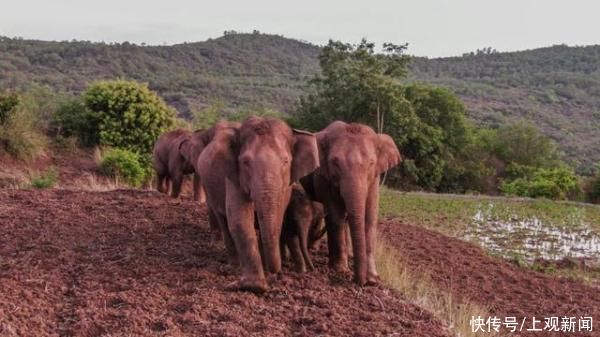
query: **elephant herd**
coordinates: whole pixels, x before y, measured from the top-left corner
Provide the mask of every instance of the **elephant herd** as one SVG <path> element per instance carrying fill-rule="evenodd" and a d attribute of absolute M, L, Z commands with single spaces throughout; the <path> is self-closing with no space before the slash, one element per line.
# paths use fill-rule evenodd
<path fill-rule="evenodd" d="M 301 272 L 314 269 L 308 250 L 326 231 L 329 256 L 329 267 L 340 272 L 348 272 L 348 236 L 346 230 L 349 226 L 354 263 L 354 280 L 358 285 L 377 284 L 378 278 L 374 256 L 377 237 L 377 220 L 380 174 L 400 163 L 401 157 L 398 148 L 388 135 L 375 133 L 369 126 L 336 121 L 316 134 L 292 129 L 282 120 L 251 116 L 242 123 L 219 121 L 211 129 L 195 131 L 177 130 L 162 135 L 155 144 L 153 162 L 157 177 L 157 189 L 165 193 L 171 183 L 172 196 L 176 197 L 180 192 L 184 174 L 194 174 L 194 200 L 206 200 L 211 228 L 218 231 L 223 240 L 231 263 L 240 267 L 241 278 L 232 286 L 237 289 L 260 293 L 268 290 L 267 280 L 281 272 L 283 256 L 288 248 L 297 270 Z"/>

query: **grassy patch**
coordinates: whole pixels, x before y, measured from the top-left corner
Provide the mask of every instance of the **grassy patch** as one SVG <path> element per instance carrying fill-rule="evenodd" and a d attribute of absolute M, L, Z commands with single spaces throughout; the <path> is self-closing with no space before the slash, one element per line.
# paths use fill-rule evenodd
<path fill-rule="evenodd" d="M 384 188 L 381 190 L 380 205 L 380 215 L 384 217 L 397 218 L 409 223 L 426 227 L 453 236 L 463 233 L 473 222 L 473 218 L 478 210 L 486 210 L 490 216 L 499 220 L 526 219 L 535 217 L 541 221 L 553 224 L 552 226 L 572 228 L 583 223 L 590 227 L 595 233 L 600 234 L 600 207 L 596 205 L 565 202 L 558 202 L 541 199 L 531 199 L 459 195 L 430 194 L 426 193 L 406 193 Z"/>
<path fill-rule="evenodd" d="M 397 219 L 403 222 L 428 228 L 450 236 L 461 238 L 482 246 L 491 255 L 501 257 L 521 267 L 533 269 L 547 274 L 575 278 L 588 283 L 600 283 L 600 270 L 597 266 L 600 262 L 597 253 L 597 248 L 589 248 L 597 244 L 600 233 L 600 206 L 568 202 L 557 202 L 548 200 L 479 196 L 451 195 L 420 193 L 404 193 L 388 189 L 382 189 L 380 200 L 380 216 Z M 563 267 L 561 262 L 556 265 L 544 266 L 539 264 L 539 258 L 560 261 L 581 261 L 577 265 L 570 267 Z M 564 247 L 577 248 L 574 252 Z"/>
<path fill-rule="evenodd" d="M 439 319 L 445 322 L 456 336 L 495 336 L 495 333 L 474 333 L 469 323 L 472 317 L 490 317 L 489 310 L 474 303 L 458 300 L 449 292 L 438 288 L 432 283 L 427 275 L 418 274 L 409 270 L 400 254 L 386 243 L 384 238 L 380 238 L 376 252 L 377 266 L 382 280 L 385 285 L 400 292 L 412 302 L 430 311 Z"/>
<path fill-rule="evenodd" d="M 54 168 L 50 168 L 44 172 L 36 174 L 31 177 L 30 184 L 31 188 L 41 189 L 54 187 L 57 181 L 58 177 L 58 173 Z"/>

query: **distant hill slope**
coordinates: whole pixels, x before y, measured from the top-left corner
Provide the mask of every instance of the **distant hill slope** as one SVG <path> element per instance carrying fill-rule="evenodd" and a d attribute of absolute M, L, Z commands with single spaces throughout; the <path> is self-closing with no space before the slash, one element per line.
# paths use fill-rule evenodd
<path fill-rule="evenodd" d="M 318 71 L 318 47 L 309 44 L 275 35 L 255 34 L 230 34 L 203 42 L 182 44 L 170 46 L 139 46 L 127 43 L 117 44 L 92 43 L 83 41 L 69 42 L 51 42 L 0 38 L 0 88 L 17 87 L 32 81 L 49 85 L 57 89 L 76 92 L 82 91 L 88 83 L 98 79 L 128 78 L 149 83 L 151 88 L 158 91 L 167 101 L 185 115 L 195 106 L 207 104 L 216 99 L 224 99 L 230 107 L 249 106 L 267 106 L 288 112 L 301 93 L 307 79 Z"/>
<path fill-rule="evenodd" d="M 600 46 L 578 47 L 569 47 L 561 45 L 552 47 L 519 52 L 470 55 L 459 57 L 435 59 L 416 58 L 412 64 L 412 79 L 449 87 L 463 99 L 472 118 L 479 125 L 499 125 L 511 121 L 528 120 L 557 142 L 567 158 L 581 170 L 587 170 L 600 160 Z"/>
<path fill-rule="evenodd" d="M 99 79 L 122 77 L 147 82 L 184 116 L 194 109 L 218 99 L 224 100 L 229 107 L 264 106 L 291 112 L 308 79 L 318 72 L 318 46 L 274 35 L 258 34 L 229 34 L 222 37 L 203 42 L 164 46 L 138 46 L 126 43 L 112 45 L 86 42 L 49 42 L 0 38 L 0 89 L 19 87 L 33 81 L 49 85 L 60 90 L 79 92 L 90 82 Z M 469 115 L 477 125 L 498 125 L 511 121 L 528 120 L 559 143 L 567 158 L 581 170 L 585 170 L 600 160 L 600 46 L 580 47 L 555 46 L 522 52 L 468 55 L 461 57 L 433 59 L 416 58 L 411 65 L 411 81 L 425 82 L 448 87 L 457 93 L 465 102 Z"/>

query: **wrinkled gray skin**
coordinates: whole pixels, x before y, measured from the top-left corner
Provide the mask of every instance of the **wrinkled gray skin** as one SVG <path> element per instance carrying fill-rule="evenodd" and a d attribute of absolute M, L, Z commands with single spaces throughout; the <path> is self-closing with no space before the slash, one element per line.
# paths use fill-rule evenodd
<path fill-rule="evenodd" d="M 381 174 L 400 163 L 401 157 L 398 148 L 388 135 L 375 133 L 370 127 L 360 124 L 349 124 L 337 121 L 316 134 L 319 150 L 321 167 L 313 174 L 300 180 L 304 187 L 313 200 L 321 201 L 325 205 L 329 258 L 329 266 L 338 271 L 348 271 L 348 254 L 346 229 L 349 225 L 352 243 L 354 263 L 354 281 L 360 285 L 379 283 L 379 279 L 375 263 L 375 251 L 377 236 L 377 218 L 379 199 L 379 183 Z"/>
<path fill-rule="evenodd" d="M 323 204 L 310 200 L 299 183 L 294 183 L 292 187 L 292 193 L 288 207 L 285 214 L 281 238 L 281 242 L 282 256 L 285 256 L 283 251 L 286 246 L 289 250 L 297 272 L 304 273 L 308 270 L 312 271 L 314 268 L 308 249 L 314 246 L 325 233 L 324 214 Z"/>
<path fill-rule="evenodd" d="M 232 287 L 255 292 L 264 292 L 267 288 L 265 272 L 275 274 L 281 272 L 281 260 L 279 243 L 284 213 L 289 202 L 291 191 L 291 183 L 315 170 L 319 164 L 318 151 L 315 136 L 309 133 L 292 130 L 285 122 L 276 119 L 257 117 L 250 117 L 237 129 L 233 127 L 224 142 L 220 142 L 216 131 L 211 142 L 198 160 L 199 171 L 207 190 L 209 205 L 213 203 L 211 199 L 215 198 L 219 215 L 223 221 L 222 213 L 224 208 L 226 214 L 226 227 L 228 232 L 223 235 L 230 254 L 238 258 L 241 269 L 241 279 Z M 259 229 L 260 241 L 255 232 L 255 212 Z"/>
<path fill-rule="evenodd" d="M 193 197 L 195 201 L 205 202 L 204 192 L 198 175 L 195 171 L 195 167 L 197 159 L 207 143 L 205 132 L 201 130 L 193 132 L 183 129 L 178 129 L 161 135 L 154 145 L 153 152 L 153 164 L 157 177 L 157 190 L 162 193 L 168 193 L 170 182 L 171 188 L 171 196 L 177 198 L 181 192 L 181 188 L 185 175 L 193 174 Z"/>

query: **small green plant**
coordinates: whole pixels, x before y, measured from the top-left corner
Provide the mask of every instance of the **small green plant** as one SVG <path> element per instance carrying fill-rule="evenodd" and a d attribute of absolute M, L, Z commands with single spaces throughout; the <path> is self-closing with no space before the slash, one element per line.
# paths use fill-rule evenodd
<path fill-rule="evenodd" d="M 114 177 L 118 180 L 121 179 L 130 186 L 139 187 L 146 177 L 146 171 L 141 163 L 141 159 L 139 155 L 133 152 L 127 150 L 114 148 L 107 151 L 102 158 L 100 166 L 101 170 L 105 175 Z"/>
<path fill-rule="evenodd" d="M 0 95 L 0 147 L 16 158 L 26 160 L 31 159 L 43 151 L 46 145 L 46 138 L 43 133 L 40 123 L 39 108 L 39 104 L 32 95 L 27 94 L 19 95 L 12 94 L 7 96 Z"/>
<path fill-rule="evenodd" d="M 49 188 L 53 187 L 56 183 L 58 178 L 58 173 L 54 168 L 50 168 L 43 173 L 34 175 L 31 179 L 30 184 L 31 187 L 37 189 L 42 189 Z"/>

